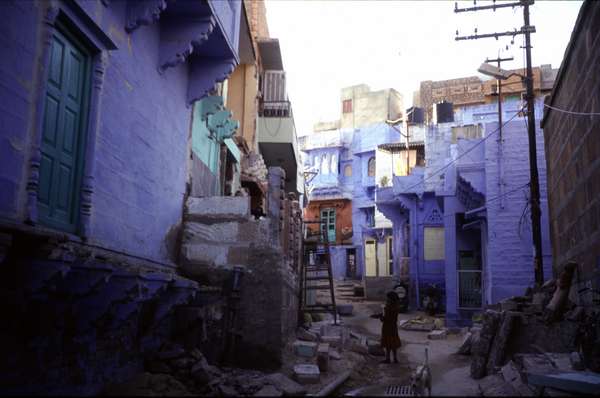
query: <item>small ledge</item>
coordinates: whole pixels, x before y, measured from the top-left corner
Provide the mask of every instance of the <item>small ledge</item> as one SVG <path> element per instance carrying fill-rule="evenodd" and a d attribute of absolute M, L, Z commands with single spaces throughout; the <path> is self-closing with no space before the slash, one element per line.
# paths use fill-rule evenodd
<path fill-rule="evenodd" d="M 207 96 L 214 87 L 216 83 L 224 81 L 233 71 L 237 63 L 235 58 L 228 58 L 192 57 L 191 62 L 189 75 L 188 98 L 188 105 Z"/>
<path fill-rule="evenodd" d="M 138 0 L 130 0 L 127 4 L 127 20 L 125 29 L 129 34 L 142 25 L 149 25 L 159 20 L 161 13 L 167 8 L 166 0 L 146 0 L 142 1 Z M 106 7 L 109 0 L 104 0 Z"/>
<path fill-rule="evenodd" d="M 162 73 L 167 69 L 178 65 L 184 63 L 194 50 L 194 48 L 202 45 L 208 38 L 215 28 L 215 19 L 212 17 L 205 17 L 169 22 L 164 24 L 161 28 L 159 72 Z"/>

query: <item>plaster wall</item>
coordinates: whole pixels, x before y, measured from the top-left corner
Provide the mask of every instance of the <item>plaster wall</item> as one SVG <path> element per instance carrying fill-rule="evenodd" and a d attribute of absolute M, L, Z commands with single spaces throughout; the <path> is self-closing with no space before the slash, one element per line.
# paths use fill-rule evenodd
<path fill-rule="evenodd" d="M 404 113 L 404 108 L 402 95 L 393 89 L 388 89 L 376 91 L 370 91 L 369 87 L 365 85 L 360 85 L 342 89 L 341 101 L 352 100 L 352 112 L 343 112 L 343 108 L 341 113 L 340 128 L 358 128 L 367 127 L 373 124 L 380 123 L 388 119 L 398 119 Z"/>
<path fill-rule="evenodd" d="M 185 64 L 167 70 L 162 76 L 157 71 L 160 31 L 159 23 L 143 27 L 130 34 L 125 32 L 126 2 L 113 2 L 109 8 L 101 2 L 83 2 L 84 10 L 111 38 L 120 49 L 108 52 L 95 146 L 95 190 L 92 197 L 92 209 L 90 241 L 102 246 L 162 262 L 171 262 L 171 254 L 165 241 L 180 221 L 186 177 L 186 162 L 191 110 L 186 103 L 188 69 Z M 2 134 L 9 147 L 6 159 L 15 160 L 9 167 L 3 167 L 3 199 L 0 204 L 1 211 L 7 218 L 22 219 L 25 199 L 24 183 L 33 132 L 32 122 L 35 118 L 34 97 L 44 94 L 36 92 L 37 64 L 42 42 L 37 30 L 48 3 L 44 2 L 2 2 L 2 15 L 8 15 L 2 36 L 9 51 L 2 59 L 0 68 L 4 81 L 0 101 L 6 110 L 2 114 L 6 121 Z"/>
<path fill-rule="evenodd" d="M 240 64 L 231 75 L 228 80 L 228 93 L 226 106 L 232 113 L 232 119 L 240 121 L 240 128 L 235 135 L 243 139 L 248 147 L 249 151 L 258 151 L 258 137 L 256 133 L 257 103 L 258 81 L 256 77 L 257 73 L 255 64 Z"/>
<path fill-rule="evenodd" d="M 523 294 L 527 286 L 533 285 L 534 278 L 533 261 L 533 246 L 531 238 L 530 212 L 526 212 L 522 222 L 520 221 L 530 193 L 528 187 L 518 188 L 529 182 L 529 164 L 527 130 L 523 119 L 510 122 L 503 129 L 504 188 L 505 197 L 501 200 L 490 200 L 500 195 L 498 180 L 498 157 L 497 140 L 488 139 L 485 144 L 487 208 L 488 242 L 488 265 L 490 294 L 489 298 L 493 304 L 510 296 Z M 552 255 L 549 236 L 546 169 L 543 134 L 541 128 L 536 128 L 537 160 L 540 182 L 544 275 L 546 279 L 551 277 Z M 497 123 L 486 124 L 486 133 L 497 129 Z"/>

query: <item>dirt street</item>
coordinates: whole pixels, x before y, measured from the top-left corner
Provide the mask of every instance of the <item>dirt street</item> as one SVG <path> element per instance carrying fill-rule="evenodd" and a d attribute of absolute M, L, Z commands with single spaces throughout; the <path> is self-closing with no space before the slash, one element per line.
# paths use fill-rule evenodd
<path fill-rule="evenodd" d="M 350 380 L 339 391 L 344 393 L 360 386 L 372 384 L 406 384 L 410 376 L 410 371 L 423 362 L 425 347 L 429 347 L 429 363 L 432 374 L 432 395 L 477 396 L 477 383 L 469 377 L 470 357 L 453 355 L 462 341 L 463 336 L 459 334 L 449 334 L 445 340 L 427 340 L 427 332 L 421 331 L 409 331 L 398 329 L 402 344 L 398 354 L 399 364 L 381 364 L 377 363 L 384 357 L 377 357 L 367 356 L 366 369 L 353 373 Z M 378 340 L 381 334 L 381 322 L 368 316 L 381 311 L 382 302 L 353 302 L 355 315 L 342 318 L 344 324 L 355 331 L 373 339 Z M 412 318 L 423 313 L 407 313 L 399 315 L 399 321 Z"/>

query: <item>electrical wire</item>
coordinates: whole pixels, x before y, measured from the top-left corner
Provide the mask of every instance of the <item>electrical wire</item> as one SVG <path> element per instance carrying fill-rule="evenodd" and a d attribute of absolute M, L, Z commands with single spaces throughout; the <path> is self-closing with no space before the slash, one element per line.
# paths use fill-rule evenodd
<path fill-rule="evenodd" d="M 568 114 L 584 116 L 600 116 L 600 112 L 588 112 L 590 113 L 582 112 L 569 111 L 562 109 L 558 108 L 545 104 L 544 105 L 544 106 L 550 109 L 560 112 Z"/>
<path fill-rule="evenodd" d="M 494 201 L 506 196 L 517 191 L 530 185 L 530 182 L 527 182 L 527 183 L 513 189 L 502 194 L 496 196 L 489 199 L 486 199 L 486 204 L 487 204 Z"/>
<path fill-rule="evenodd" d="M 524 108 L 519 109 L 512 117 L 507 120 L 500 126 L 495 130 L 490 133 L 484 138 L 480 141 L 475 144 L 456 158 L 452 160 L 447 164 L 435 171 L 427 177 L 415 184 L 403 190 L 408 191 L 424 183 L 428 180 L 432 178 L 436 175 L 448 168 L 457 161 L 472 151 L 478 146 L 500 131 L 501 128 L 505 126 L 522 112 Z"/>

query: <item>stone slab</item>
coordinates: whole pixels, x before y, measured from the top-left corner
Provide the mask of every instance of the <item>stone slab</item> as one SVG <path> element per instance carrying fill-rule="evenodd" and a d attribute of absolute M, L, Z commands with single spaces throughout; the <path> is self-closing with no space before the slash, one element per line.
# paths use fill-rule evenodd
<path fill-rule="evenodd" d="M 318 383 L 320 378 L 320 373 L 319 369 L 317 365 L 309 364 L 299 364 L 294 366 L 294 377 L 299 383 L 304 384 L 311 384 Z"/>
<path fill-rule="evenodd" d="M 559 389 L 565 391 L 594 395 L 600 395 L 600 374 L 589 372 L 562 372 L 542 374 L 543 373 L 531 373 L 527 372 L 527 378 L 529 385 L 534 385 Z"/>
<path fill-rule="evenodd" d="M 342 340 L 342 336 L 324 335 L 326 336 L 321 336 L 320 341 L 323 343 L 327 343 L 334 347 L 338 348 L 341 347 Z"/>
<path fill-rule="evenodd" d="M 291 379 L 285 375 L 281 373 L 274 373 L 266 376 L 265 381 L 271 384 L 283 392 L 283 394 L 287 396 L 292 395 L 302 395 L 306 393 L 306 388 L 295 381 Z"/>
<path fill-rule="evenodd" d="M 344 316 L 349 316 L 353 315 L 353 305 L 351 304 L 338 304 L 336 307 L 339 315 Z"/>
<path fill-rule="evenodd" d="M 271 385 L 267 385 L 265 386 L 264 386 L 258 391 L 254 394 L 254 396 L 263 397 L 280 397 L 284 394 L 280 391 L 278 389 Z"/>
<path fill-rule="evenodd" d="M 522 378 L 513 361 L 511 360 L 505 365 L 501 369 L 501 373 L 505 381 L 511 385 L 522 396 L 534 396 L 534 391 L 525 384 Z"/>
<path fill-rule="evenodd" d="M 316 353 L 317 347 L 317 343 L 313 342 L 303 341 L 297 341 L 293 343 L 294 351 L 296 355 L 309 358 L 313 357 Z"/>
<path fill-rule="evenodd" d="M 435 330 L 430 332 L 427 337 L 431 340 L 442 340 L 447 338 L 447 331 L 444 329 L 440 330 Z"/>
<path fill-rule="evenodd" d="M 310 331 L 306 330 L 302 328 L 299 328 L 296 334 L 296 335 L 299 340 L 315 342 L 318 341 L 318 335 Z"/>
<path fill-rule="evenodd" d="M 202 222 L 225 221 L 241 221 L 250 219 L 250 197 L 235 197 L 217 196 L 215 197 L 206 197 L 202 198 L 196 197 L 188 197 L 186 204 L 186 217 L 188 220 Z"/>

